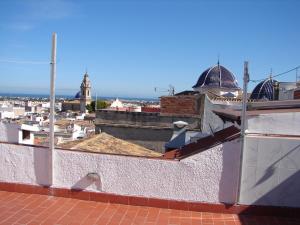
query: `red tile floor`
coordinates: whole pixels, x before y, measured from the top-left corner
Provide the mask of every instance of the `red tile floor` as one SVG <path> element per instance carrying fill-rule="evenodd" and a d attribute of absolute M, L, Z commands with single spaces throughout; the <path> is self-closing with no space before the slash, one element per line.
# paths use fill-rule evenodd
<path fill-rule="evenodd" d="M 105 203 L 79 200 L 70 198 L 54 197 L 44 195 L 30 194 L 0 191 L 0 224 L 14 224 L 18 225 L 23 224 L 70 224 L 82 224 L 91 225 L 95 224 L 104 225 L 128 225 L 132 224 L 141 225 L 156 225 L 160 224 L 173 225 L 235 225 L 239 224 L 246 225 L 277 225 L 282 224 L 293 225 L 300 224 L 300 219 L 272 217 L 246 216 L 240 216 L 232 214 L 225 214 L 201 212 L 197 212 L 157 208 Z"/>

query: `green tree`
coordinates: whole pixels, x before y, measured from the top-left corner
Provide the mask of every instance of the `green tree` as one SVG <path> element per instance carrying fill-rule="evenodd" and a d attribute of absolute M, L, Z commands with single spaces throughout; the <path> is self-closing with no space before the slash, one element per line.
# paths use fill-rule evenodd
<path fill-rule="evenodd" d="M 106 101 L 102 100 L 97 100 L 97 109 L 103 109 L 108 107 L 109 105 Z M 90 105 L 89 103 L 86 107 L 86 109 L 87 109 L 89 113 L 94 112 L 95 112 L 95 101 L 92 101 Z"/>

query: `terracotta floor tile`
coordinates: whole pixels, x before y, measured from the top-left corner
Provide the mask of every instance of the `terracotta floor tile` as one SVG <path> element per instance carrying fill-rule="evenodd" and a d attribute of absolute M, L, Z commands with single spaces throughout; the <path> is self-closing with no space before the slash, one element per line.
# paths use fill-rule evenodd
<path fill-rule="evenodd" d="M 223 221 L 218 221 L 214 220 L 214 225 L 225 225 L 225 222 Z"/>
<path fill-rule="evenodd" d="M 40 222 L 36 221 L 31 221 L 26 225 L 40 225 Z"/>
<path fill-rule="evenodd" d="M 180 220 L 180 224 L 192 225 L 192 219 L 190 218 L 181 218 Z"/>
<path fill-rule="evenodd" d="M 195 222 L 199 222 L 200 220 L 200 223 L 202 219 L 200 218 L 202 217 L 191 217 L 192 222 L 195 221 Z"/>
<path fill-rule="evenodd" d="M 202 212 L 201 215 L 202 218 L 208 219 L 212 219 L 214 214 L 212 213 L 206 212 Z"/>
<path fill-rule="evenodd" d="M 0 191 L 0 225 L 19 225 L 23 224 L 30 225 L 51 225 L 55 224 L 64 225 L 92 225 L 96 224 L 103 225 L 191 225 L 300 225 L 300 218 L 288 218 L 242 215 L 201 212 L 187 211 L 162 208 L 116 204 L 89 201 L 59 197 L 46 196 L 42 195 L 18 193 Z"/>
<path fill-rule="evenodd" d="M 18 220 L 17 223 L 27 224 L 28 223 L 33 220 L 33 217 L 29 214 L 27 214 L 25 215 Z"/>
<path fill-rule="evenodd" d="M 100 217 L 96 222 L 95 224 L 100 225 L 108 224 L 110 220 L 110 218 L 108 217 Z"/>
<path fill-rule="evenodd" d="M 58 220 L 59 219 L 53 218 L 49 218 L 44 221 L 39 224 L 43 225 L 50 225 L 57 224 Z"/>
<path fill-rule="evenodd" d="M 180 219 L 176 218 L 169 218 L 168 224 L 171 225 L 180 225 Z M 199 220 L 198 223 L 199 225 Z"/>

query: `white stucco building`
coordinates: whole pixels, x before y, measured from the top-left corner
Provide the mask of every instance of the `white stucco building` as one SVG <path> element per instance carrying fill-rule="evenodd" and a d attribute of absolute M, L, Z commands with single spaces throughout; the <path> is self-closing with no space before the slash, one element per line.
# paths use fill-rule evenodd
<path fill-rule="evenodd" d="M 40 131 L 38 126 L 33 126 L 25 124 L 19 125 L 20 124 L 10 123 L 0 123 L 0 141 L 13 143 L 24 144 L 34 145 L 34 132 Z"/>
<path fill-rule="evenodd" d="M 25 115 L 25 107 L 18 106 L 14 106 L 9 104 L 4 104 L 0 105 L 0 119 L 3 119 L 8 118 L 13 119 L 21 117 Z"/>

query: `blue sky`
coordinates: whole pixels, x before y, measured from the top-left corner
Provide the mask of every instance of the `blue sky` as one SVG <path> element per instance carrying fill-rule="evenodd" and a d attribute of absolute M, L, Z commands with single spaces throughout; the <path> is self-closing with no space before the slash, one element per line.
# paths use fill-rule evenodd
<path fill-rule="evenodd" d="M 177 0 L 145 1 L 139 0 L 125 1 L 101 1 L 91 0 L 87 1 L 47 0 L 1 0 L 0 5 L 0 92 L 48 93 L 50 72 L 48 64 L 38 64 L 33 62 L 48 62 L 50 58 L 52 32 L 57 32 L 58 40 L 57 56 L 58 60 L 56 85 L 58 94 L 72 94 L 78 90 L 84 73 L 87 67 L 93 87 L 93 91 L 103 96 L 146 97 L 156 97 L 167 93 L 163 92 L 154 93 L 154 86 L 166 90 L 171 83 L 179 91 L 190 89 L 204 70 L 216 63 L 220 54 L 220 63 L 236 74 L 240 86 L 242 86 L 243 60 L 249 60 L 251 79 L 258 79 L 266 77 L 272 68 L 274 74 L 283 72 L 300 64 L 300 2 L 291 0 L 281 1 L 277 0 L 227 1 L 201 1 Z M 295 81 L 295 71 L 278 79 L 284 81 Z M 249 89 L 254 88 L 252 82 Z"/>

